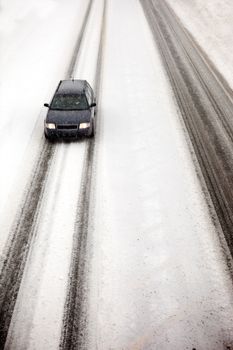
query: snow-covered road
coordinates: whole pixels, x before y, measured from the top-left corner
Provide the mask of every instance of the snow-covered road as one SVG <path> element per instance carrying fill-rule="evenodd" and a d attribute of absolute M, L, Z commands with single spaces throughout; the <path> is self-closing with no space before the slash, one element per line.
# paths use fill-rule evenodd
<path fill-rule="evenodd" d="M 227 274 L 227 270 L 218 248 L 219 244 L 212 224 L 208 218 L 208 212 L 187 147 L 178 113 L 175 108 L 159 56 L 154 47 L 152 38 L 140 6 L 133 1 L 109 2 L 107 34 L 101 105 L 101 126 L 98 138 L 97 177 L 93 229 L 93 266 L 90 303 L 92 308 L 91 330 L 94 350 L 96 342 L 99 349 L 192 349 L 222 349 L 224 341 L 228 342 L 232 335 L 232 305 L 231 280 Z"/>
<path fill-rule="evenodd" d="M 41 166 L 41 161 L 37 162 L 35 172 L 32 178 L 31 187 L 23 205 L 22 213 L 14 230 L 13 240 L 8 242 L 10 253 L 7 261 L 11 261 L 5 273 L 4 282 L 10 275 L 19 282 L 21 277 L 17 277 L 12 267 L 13 263 L 18 270 L 23 263 L 26 257 L 27 263 L 24 269 L 24 274 L 17 300 L 6 347 L 11 348 L 20 348 L 31 347 L 36 342 L 36 346 L 42 349 L 47 348 L 53 348 L 59 346 L 64 306 L 68 281 L 73 238 L 75 231 L 76 213 L 79 203 L 79 194 L 81 186 L 84 159 L 90 142 L 86 141 L 66 144 L 47 145 L 43 138 L 44 145 L 43 149 L 48 150 L 41 156 L 48 159 L 46 164 Z M 76 64 L 71 60 L 69 70 L 74 78 L 85 78 L 94 85 L 98 57 L 103 9 L 103 0 L 93 3 L 81 44 Z M 33 234 L 29 234 L 23 229 L 18 228 L 28 221 L 28 213 L 32 205 L 36 208 L 33 212 L 35 218 L 32 223 L 33 227 Z M 25 257 L 21 258 L 20 249 L 25 251 L 28 249 L 23 244 L 22 240 L 27 241 L 30 246 L 30 253 L 24 253 Z M 11 289 L 9 285 L 8 291 L 1 306 L 6 310 Z M 42 179 L 38 180 L 40 173 L 44 173 L 48 179 L 43 186 L 38 184 Z M 6 316 L 2 316 L 1 321 L 5 323 L 5 328 L 8 327 Z M 35 195 L 41 204 L 35 205 Z M 32 200 L 27 201 L 27 197 L 32 197 Z M 32 194 L 30 190 L 35 187 Z M 14 241 L 20 242 L 14 245 Z M 29 339 L 28 334 L 30 334 L 31 343 Z"/>
<path fill-rule="evenodd" d="M 43 0 L 39 3 L 35 0 L 26 0 L 20 5 L 17 0 L 1 1 L 0 22 L 0 72 L 1 76 L 0 91 L 0 112 L 1 116 L 0 123 L 0 154 L 1 170 L 0 193 L 0 220 L 5 219 L 7 205 L 12 214 L 12 200 L 8 200 L 12 195 L 17 197 L 17 194 L 20 190 L 22 183 L 27 177 L 38 149 L 38 145 L 42 136 L 43 120 L 45 108 L 42 110 L 43 103 L 50 99 L 60 79 L 65 77 L 66 72 L 77 36 L 80 30 L 88 2 L 69 0 L 69 7 L 67 1 L 63 0 L 58 3 L 52 0 Z M 20 173 L 23 174 L 19 180 Z"/>
<path fill-rule="evenodd" d="M 220 350 L 232 345 L 233 333 L 233 300 L 232 279 L 198 179 L 184 132 L 184 127 L 157 49 L 139 1 L 131 0 L 108 0 L 104 13 L 105 0 L 93 0 L 92 6 L 78 56 L 74 73 L 75 78 L 84 78 L 95 86 L 99 47 L 102 43 L 101 81 L 98 105 L 97 133 L 94 141 L 88 140 L 50 145 L 51 158 L 43 189 L 39 198 L 40 202 L 33 221 L 32 239 L 6 341 L 5 349 L 59 349 L 109 349 L 187 349 Z M 58 42 L 63 48 L 64 57 L 54 64 L 52 57 L 44 65 L 46 79 L 35 85 L 35 100 L 23 102 L 24 90 L 5 92 L 6 101 L 14 94 L 24 107 L 29 104 L 30 110 L 34 108 L 34 118 L 25 120 L 34 137 L 32 142 L 28 136 L 21 145 L 18 138 L 11 139 L 12 154 L 20 143 L 18 163 L 15 156 L 9 165 L 5 156 L 5 167 L 2 173 L 2 193 L 1 219 L 3 231 L 0 250 L 2 262 L 9 230 L 40 146 L 45 141 L 41 138 L 43 131 L 43 112 L 39 117 L 41 98 L 45 96 L 44 87 L 52 93 L 54 86 L 65 74 L 75 41 L 83 23 L 77 28 L 74 24 L 79 16 L 83 20 L 88 4 L 71 0 L 67 18 L 72 18 L 72 24 L 65 31 L 54 17 L 54 23 L 63 35 Z M 87 207 L 88 229 L 82 234 L 79 221 L 82 191 L 85 186 L 84 171 L 90 146 L 92 150 L 91 178 L 86 180 L 90 186 Z M 80 251 L 74 249 L 81 236 L 82 252 L 82 271 L 71 268 Z M 59 6 L 55 1 L 48 1 L 51 7 L 56 7 L 60 18 L 65 5 L 63 0 Z M 13 47 L 11 42 L 7 45 L 8 33 L 2 32 L 6 53 Z M 75 287 L 83 305 L 75 296 L 69 304 L 70 290 Z M 24 154 L 30 154 L 27 170 L 23 169 L 22 159 Z M 20 63 L 22 72 L 26 71 L 28 64 L 26 56 Z M 20 191 L 15 199 L 8 198 L 13 187 Z M 78 302 L 78 309 L 68 325 L 70 309 L 77 310 Z M 42 35 L 37 43 L 41 50 L 45 49 Z M 10 72 L 11 65 L 3 55 L 3 61 Z M 7 177 L 12 171 L 19 174 L 17 182 L 14 173 L 7 182 Z M 8 127 L 2 122 L 0 132 L 5 133 Z M 17 123 L 12 125 L 12 135 L 17 133 Z M 15 106 L 10 106 L 9 115 L 14 115 Z M 9 139 L 1 141 L 7 150 Z M 24 39 L 26 29 L 19 36 L 19 41 Z M 8 17 L 3 5 L 2 16 Z M 52 20 L 47 11 L 43 17 Z M 33 141 L 33 151 L 27 151 Z M 39 16 L 35 27 L 42 21 Z M 71 38 L 68 45 L 66 41 L 69 34 Z M 30 5 L 25 1 L 25 10 Z M 9 80 L 6 75 L 3 85 Z M 54 67 L 49 77 L 53 62 Z"/>

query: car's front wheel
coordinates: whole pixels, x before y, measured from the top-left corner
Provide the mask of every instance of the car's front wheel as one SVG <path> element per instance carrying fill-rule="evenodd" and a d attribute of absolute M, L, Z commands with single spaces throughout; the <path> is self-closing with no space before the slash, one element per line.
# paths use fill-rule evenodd
<path fill-rule="evenodd" d="M 47 132 L 44 132 L 44 135 L 47 141 L 52 143 L 53 142 L 55 141 L 54 137 L 49 136 L 45 133 Z"/>

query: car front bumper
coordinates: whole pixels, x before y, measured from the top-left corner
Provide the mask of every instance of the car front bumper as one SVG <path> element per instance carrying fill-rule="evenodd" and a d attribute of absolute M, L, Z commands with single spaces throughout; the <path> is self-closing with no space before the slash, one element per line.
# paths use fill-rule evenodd
<path fill-rule="evenodd" d="M 44 130 L 45 136 L 50 139 L 58 139 L 73 138 L 86 137 L 91 135 L 91 127 L 83 129 L 61 129 L 63 130 L 57 129 L 50 129 L 45 127 Z"/>

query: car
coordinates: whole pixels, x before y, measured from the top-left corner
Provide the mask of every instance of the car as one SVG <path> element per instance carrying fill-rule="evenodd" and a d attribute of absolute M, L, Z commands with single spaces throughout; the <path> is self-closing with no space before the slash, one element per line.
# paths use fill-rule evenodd
<path fill-rule="evenodd" d="M 95 113 L 96 101 L 93 90 L 86 80 L 69 79 L 71 80 L 61 80 L 58 85 L 50 104 L 46 103 L 43 105 L 48 108 L 47 114 L 44 123 L 44 134 L 47 140 L 53 141 L 57 139 L 70 138 L 77 138 L 81 136 L 93 137 L 95 132 Z"/>

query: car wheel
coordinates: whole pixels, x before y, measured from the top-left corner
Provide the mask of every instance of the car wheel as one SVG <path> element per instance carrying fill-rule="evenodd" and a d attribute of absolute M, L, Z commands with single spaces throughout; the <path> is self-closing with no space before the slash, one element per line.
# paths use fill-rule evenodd
<path fill-rule="evenodd" d="M 56 140 L 52 137 L 49 137 L 45 132 L 44 135 L 47 141 L 52 143 Z"/>

